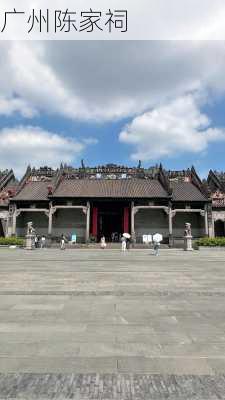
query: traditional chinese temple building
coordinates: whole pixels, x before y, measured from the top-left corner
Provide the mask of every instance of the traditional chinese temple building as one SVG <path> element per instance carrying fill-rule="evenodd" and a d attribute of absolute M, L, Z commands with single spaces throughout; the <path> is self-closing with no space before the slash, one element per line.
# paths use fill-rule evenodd
<path fill-rule="evenodd" d="M 8 208 L 8 224 L 7 235 L 25 236 L 27 223 L 31 220 L 39 235 L 45 235 L 53 240 L 63 234 L 69 237 L 76 234 L 77 242 L 81 243 L 100 239 L 101 235 L 105 236 L 107 241 L 118 240 L 122 232 L 129 232 L 137 243 L 142 242 L 143 235 L 161 233 L 164 238 L 164 242 L 172 246 L 180 242 L 183 238 L 185 222 L 190 222 L 192 226 L 192 233 L 195 238 L 205 236 L 213 236 L 212 203 L 212 195 L 207 184 L 201 181 L 194 168 L 181 171 L 166 171 L 161 165 L 145 169 L 141 167 L 141 163 L 135 168 L 119 166 L 112 164 L 90 168 L 85 166 L 82 161 L 81 167 L 77 169 L 63 165 L 57 171 L 47 167 L 36 169 L 28 167 L 24 176 L 19 183 L 15 194 L 10 200 Z"/>
<path fill-rule="evenodd" d="M 212 217 L 214 222 L 213 226 L 214 232 L 213 230 L 213 235 L 217 237 L 225 236 L 225 172 L 219 172 L 210 170 L 207 181 L 212 202 Z"/>
<path fill-rule="evenodd" d="M 15 178 L 14 174 L 12 170 L 6 170 L 4 171 L 0 171 L 0 237 L 2 236 L 6 236 L 8 233 L 8 226 L 9 206 L 10 198 L 12 198 L 16 193 L 17 182 Z"/>

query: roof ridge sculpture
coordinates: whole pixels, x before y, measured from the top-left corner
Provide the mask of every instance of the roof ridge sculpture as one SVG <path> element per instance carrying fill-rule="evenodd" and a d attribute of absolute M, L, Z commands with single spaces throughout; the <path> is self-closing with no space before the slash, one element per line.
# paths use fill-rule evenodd
<path fill-rule="evenodd" d="M 208 198 L 210 198 L 210 195 L 208 191 L 206 186 L 203 183 L 196 171 L 193 165 L 192 164 L 191 171 L 191 183 L 197 187 L 202 194 Z"/>
<path fill-rule="evenodd" d="M 210 188 L 210 190 L 213 190 L 211 182 L 212 181 L 216 188 L 222 191 L 225 191 L 225 182 L 221 181 L 221 179 L 218 172 L 211 169 L 210 169 L 207 180 L 207 182 Z"/>
<path fill-rule="evenodd" d="M 165 170 L 163 168 L 162 163 L 160 163 L 158 174 L 158 179 L 161 184 L 166 192 L 167 192 L 169 196 L 172 196 L 172 188 L 170 187 L 170 183 L 167 175 Z"/>
<path fill-rule="evenodd" d="M 29 164 L 28 166 L 25 173 L 21 179 L 17 188 L 15 195 L 16 197 L 19 194 L 25 185 L 29 176 L 31 175 L 31 167 Z"/>
<path fill-rule="evenodd" d="M 2 190 L 12 178 L 13 179 L 15 180 L 15 176 L 13 170 L 12 169 L 8 170 L 2 171 L 2 175 L 0 177 L 0 190 Z"/>

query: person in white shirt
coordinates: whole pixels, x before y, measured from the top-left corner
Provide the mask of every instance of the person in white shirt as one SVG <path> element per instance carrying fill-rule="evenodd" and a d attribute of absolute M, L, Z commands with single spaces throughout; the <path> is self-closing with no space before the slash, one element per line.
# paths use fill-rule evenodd
<path fill-rule="evenodd" d="M 100 242 L 101 249 L 105 249 L 107 245 L 106 244 L 105 238 L 106 237 L 102 236 Z"/>
<path fill-rule="evenodd" d="M 126 251 L 126 239 L 123 235 L 121 239 L 122 245 L 122 251 Z"/>
<path fill-rule="evenodd" d="M 44 235 L 42 235 L 41 240 L 41 248 L 44 248 L 45 246 L 46 239 Z"/>

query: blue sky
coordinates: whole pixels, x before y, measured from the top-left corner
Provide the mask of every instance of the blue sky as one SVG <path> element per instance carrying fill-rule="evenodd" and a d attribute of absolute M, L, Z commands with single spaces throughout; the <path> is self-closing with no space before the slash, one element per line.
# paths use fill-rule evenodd
<path fill-rule="evenodd" d="M 111 163 L 137 165 L 139 158 L 146 167 L 161 162 L 168 169 L 183 169 L 194 164 L 200 175 L 205 176 L 210 168 L 224 171 L 225 129 L 225 80 L 224 76 L 225 60 L 225 47 L 223 42 L 139 42 L 137 47 L 137 42 L 91 42 L 83 43 L 71 42 L 0 42 L 0 49 L 3 56 L 0 62 L 0 137 L 1 141 L 0 156 L 0 169 L 13 167 L 18 176 L 22 175 L 28 162 L 34 166 L 47 165 L 57 167 L 61 161 L 78 167 L 82 158 L 88 166 Z"/>

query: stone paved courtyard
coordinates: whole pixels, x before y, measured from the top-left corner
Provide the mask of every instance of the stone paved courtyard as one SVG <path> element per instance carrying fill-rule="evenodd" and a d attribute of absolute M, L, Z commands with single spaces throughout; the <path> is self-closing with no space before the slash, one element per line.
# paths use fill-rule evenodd
<path fill-rule="evenodd" d="M 186 253 L 181 250 L 162 250 L 159 257 L 154 257 L 151 250 L 132 250 L 123 255 L 119 250 L 39 250 L 31 252 L 17 249 L 0 249 L 0 399 L 99 399 L 103 400 L 194 399 L 225 399 L 225 251 L 205 251 Z"/>

